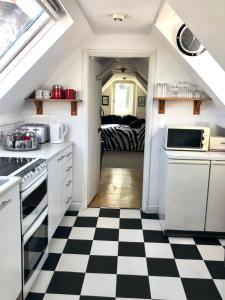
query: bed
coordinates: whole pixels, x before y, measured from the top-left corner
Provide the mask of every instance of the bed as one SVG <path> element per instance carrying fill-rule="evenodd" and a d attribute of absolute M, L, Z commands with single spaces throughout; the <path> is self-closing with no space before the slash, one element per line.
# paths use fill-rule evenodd
<path fill-rule="evenodd" d="M 107 151 L 144 151 L 145 128 L 145 123 L 142 123 L 139 127 L 135 128 L 131 127 L 130 125 L 116 124 L 103 124 L 101 127 L 101 133 L 102 139 L 104 143 L 104 150 Z"/>

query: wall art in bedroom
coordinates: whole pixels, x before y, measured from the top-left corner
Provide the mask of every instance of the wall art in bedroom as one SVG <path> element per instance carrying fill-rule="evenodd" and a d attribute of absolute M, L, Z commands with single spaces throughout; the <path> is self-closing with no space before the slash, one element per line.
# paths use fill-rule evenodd
<path fill-rule="evenodd" d="M 147 96 L 139 96 L 138 99 L 138 107 L 145 107 L 146 97 Z"/>
<path fill-rule="evenodd" d="M 109 104 L 109 96 L 104 96 L 106 95 L 102 96 L 102 105 L 108 106 Z"/>

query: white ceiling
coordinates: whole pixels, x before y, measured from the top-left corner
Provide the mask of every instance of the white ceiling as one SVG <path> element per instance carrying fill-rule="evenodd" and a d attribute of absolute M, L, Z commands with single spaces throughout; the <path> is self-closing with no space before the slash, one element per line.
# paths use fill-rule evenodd
<path fill-rule="evenodd" d="M 76 0 L 80 6 L 91 27 L 94 32 L 98 33 L 125 34 L 145 34 L 150 32 L 151 27 L 154 22 L 156 16 L 160 7 L 162 0 Z M 114 13 L 123 13 L 129 16 L 122 22 L 114 22 L 111 16 Z"/>

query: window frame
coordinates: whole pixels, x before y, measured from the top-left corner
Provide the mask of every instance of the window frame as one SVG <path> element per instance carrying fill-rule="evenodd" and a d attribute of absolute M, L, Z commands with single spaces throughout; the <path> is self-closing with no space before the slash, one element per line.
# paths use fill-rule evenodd
<path fill-rule="evenodd" d="M 0 80 L 6 76 L 12 69 L 33 47 L 43 36 L 55 23 L 57 19 L 50 11 L 48 7 L 44 5 L 41 1 L 37 0 L 35 1 L 43 8 L 44 12 L 24 33 L 20 36 L 6 52 L 0 61 Z"/>
<path fill-rule="evenodd" d="M 133 81 L 128 81 L 124 82 L 124 81 L 119 80 L 114 82 L 114 93 L 113 110 L 113 114 L 116 114 L 115 108 L 116 98 L 116 85 L 119 84 L 127 85 L 131 85 L 132 89 L 132 94 L 130 98 L 132 103 L 129 104 L 131 105 L 129 105 L 131 109 L 132 110 L 127 113 L 123 114 L 122 112 L 121 115 L 125 115 L 129 114 L 134 115 L 136 113 L 135 110 L 135 85 Z"/>

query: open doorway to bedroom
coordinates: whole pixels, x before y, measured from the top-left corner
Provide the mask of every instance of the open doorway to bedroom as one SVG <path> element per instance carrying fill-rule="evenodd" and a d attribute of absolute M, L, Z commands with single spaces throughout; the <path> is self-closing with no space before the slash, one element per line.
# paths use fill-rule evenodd
<path fill-rule="evenodd" d="M 146 104 L 148 84 L 149 62 L 149 58 L 120 58 L 98 57 L 97 60 L 102 66 L 101 72 L 97 75 L 97 79 L 101 81 L 102 87 L 102 93 L 100 101 L 100 116 L 101 124 L 100 128 L 101 136 L 101 148 L 100 185 L 97 193 L 89 205 L 91 207 L 132 208 L 141 208 L 142 204 L 143 170 L 145 139 Z"/>

